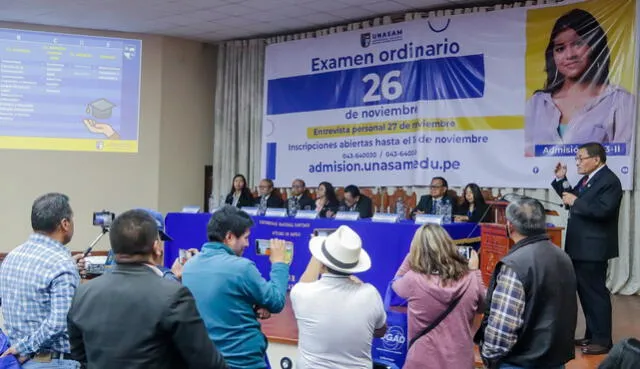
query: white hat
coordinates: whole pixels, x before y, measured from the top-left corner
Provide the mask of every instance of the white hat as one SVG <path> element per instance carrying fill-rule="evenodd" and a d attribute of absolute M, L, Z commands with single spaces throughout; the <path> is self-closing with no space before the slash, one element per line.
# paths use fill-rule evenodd
<path fill-rule="evenodd" d="M 333 270 L 345 273 L 357 273 L 367 271 L 371 266 L 371 261 L 369 256 L 363 248 L 361 239 L 357 233 L 347 226 L 343 225 L 327 237 L 315 237 L 310 240 L 310 251 L 312 255 L 324 265 Z"/>

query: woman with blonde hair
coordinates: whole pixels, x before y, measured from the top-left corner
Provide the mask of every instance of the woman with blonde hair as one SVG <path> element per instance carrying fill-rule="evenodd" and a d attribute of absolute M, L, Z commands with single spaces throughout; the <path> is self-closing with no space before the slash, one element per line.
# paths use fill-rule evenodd
<path fill-rule="evenodd" d="M 410 251 L 396 274 L 393 289 L 398 295 L 408 300 L 408 338 L 410 343 L 404 369 L 427 368 L 439 369 L 443 368 L 474 369 L 474 351 L 471 331 L 475 314 L 483 311 L 486 292 L 478 266 L 478 254 L 473 250 L 469 260 L 462 256 L 446 231 L 438 224 L 426 224 L 417 229 L 411 244 Z"/>

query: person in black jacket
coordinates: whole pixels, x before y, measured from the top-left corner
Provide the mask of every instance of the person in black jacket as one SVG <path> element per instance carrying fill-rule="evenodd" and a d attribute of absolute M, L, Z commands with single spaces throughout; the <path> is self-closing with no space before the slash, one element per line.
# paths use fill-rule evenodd
<path fill-rule="evenodd" d="M 313 210 L 315 207 L 315 203 L 309 194 L 309 192 L 306 188 L 306 184 L 304 180 L 300 179 L 295 179 L 292 183 L 292 196 L 288 200 L 296 209 L 301 210 Z"/>
<path fill-rule="evenodd" d="M 457 208 L 454 220 L 457 222 L 471 222 L 475 223 L 486 222 L 490 222 L 491 215 L 488 211 L 488 206 L 486 203 L 479 186 L 474 183 L 469 183 L 465 188 L 463 192 L 464 196 L 464 202 Z"/>
<path fill-rule="evenodd" d="M 331 183 L 327 182 L 321 182 L 318 186 L 316 194 L 316 210 L 320 218 L 330 218 L 334 217 L 339 207 L 339 203 L 336 196 L 335 189 Z"/>
<path fill-rule="evenodd" d="M 368 196 L 362 195 L 358 187 L 354 185 L 350 185 L 344 188 L 344 199 L 342 207 L 348 211 L 352 211 L 359 212 L 360 219 L 364 219 L 373 217 L 373 208 L 372 201 Z"/>
<path fill-rule="evenodd" d="M 556 179 L 552 182 L 552 186 L 569 210 L 565 242 L 565 250 L 572 259 L 578 284 L 577 289 L 586 320 L 586 329 L 584 337 L 575 341 L 577 346 L 581 346 L 584 354 L 597 355 L 607 353 L 612 345 L 612 311 L 610 293 L 606 286 L 608 260 L 619 256 L 618 243 L 618 226 L 619 212 L 623 193 L 620 180 L 606 165 L 606 152 L 602 145 L 594 142 L 581 145 L 576 156 L 577 172 L 583 176 L 579 184 L 572 188 L 566 177 L 567 167 L 559 162 L 555 169 Z"/>
<path fill-rule="evenodd" d="M 448 183 L 444 177 L 433 177 L 429 187 L 430 191 L 430 194 L 421 196 L 418 204 L 411 214 L 414 219 L 416 214 L 425 214 L 444 215 L 450 217 L 456 212 L 456 201 L 447 195 L 448 189 Z M 450 205 L 452 211 L 448 214 L 438 214 L 438 205 Z"/>
<path fill-rule="evenodd" d="M 242 174 L 238 174 L 234 176 L 231 189 L 225 200 L 225 204 L 228 204 L 239 208 L 246 207 L 251 207 L 255 205 L 255 200 L 250 190 L 247 186 L 246 178 Z"/>
<path fill-rule="evenodd" d="M 180 284 L 164 278 L 153 261 L 163 254 L 155 219 L 144 210 L 131 210 L 117 216 L 110 229 L 110 240 L 117 264 L 111 272 L 79 286 L 73 299 L 67 320 L 71 349 L 71 357 L 85 368 L 169 369 L 180 368 L 203 369 L 227 369 L 226 363 L 210 339 L 191 292 Z"/>
<path fill-rule="evenodd" d="M 255 201 L 255 206 L 259 206 L 264 205 L 264 208 L 283 208 L 285 204 L 280 192 L 276 189 L 274 187 L 273 181 L 270 179 L 262 179 L 258 187 L 261 196 Z"/>

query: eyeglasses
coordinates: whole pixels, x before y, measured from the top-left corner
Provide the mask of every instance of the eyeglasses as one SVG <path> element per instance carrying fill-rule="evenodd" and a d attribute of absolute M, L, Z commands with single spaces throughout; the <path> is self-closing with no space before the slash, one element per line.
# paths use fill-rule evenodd
<path fill-rule="evenodd" d="M 592 156 L 588 156 L 582 157 L 576 156 L 575 159 L 576 162 L 581 162 L 587 159 L 592 158 L 594 157 Z"/>
<path fill-rule="evenodd" d="M 431 185 L 428 187 L 435 189 L 443 188 L 445 186 L 439 185 Z"/>

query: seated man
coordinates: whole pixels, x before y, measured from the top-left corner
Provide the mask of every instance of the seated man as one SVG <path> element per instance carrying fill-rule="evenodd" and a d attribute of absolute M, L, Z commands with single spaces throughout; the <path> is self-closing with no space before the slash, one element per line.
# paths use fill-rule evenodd
<path fill-rule="evenodd" d="M 448 187 L 447 181 L 442 177 L 434 177 L 431 182 L 430 187 L 430 194 L 421 196 L 418 204 L 411 214 L 414 219 L 416 214 L 422 214 L 445 215 L 445 220 L 451 220 L 452 216 L 456 211 L 456 201 L 447 195 Z"/>
<path fill-rule="evenodd" d="M 289 261 L 285 255 L 284 240 L 272 240 L 270 245 L 271 281 L 265 281 L 253 261 L 241 257 L 248 244 L 248 238 L 253 221 L 247 213 L 230 205 L 226 205 L 213 214 L 207 226 L 207 234 L 209 242 L 204 244 L 200 253 L 192 258 L 184 266 L 182 282 L 193 294 L 208 331 L 209 337 L 219 349 L 231 369 L 267 369 L 266 358 L 267 339 L 262 332 L 258 318 L 266 318 L 272 313 L 278 313 L 284 309 L 289 276 Z"/>
<path fill-rule="evenodd" d="M 295 285 L 291 291 L 292 307 L 298 324 L 299 336 L 299 355 L 296 367 L 300 369 L 317 368 L 333 369 L 338 368 L 361 369 L 369 369 L 373 367 L 371 352 L 373 337 L 382 337 L 386 331 L 386 315 L 381 297 L 375 287 L 370 284 L 364 284 L 351 274 L 367 271 L 371 266 L 370 256 L 363 250 L 360 236 L 347 226 L 340 226 L 335 232 L 326 237 L 313 237 L 310 242 L 311 260 L 299 283 Z"/>
<path fill-rule="evenodd" d="M 256 200 L 256 206 L 266 209 L 267 208 L 283 208 L 285 205 L 280 193 L 274 186 L 272 179 L 262 179 L 258 187 L 260 195 Z"/>
<path fill-rule="evenodd" d="M 306 188 L 306 183 L 301 179 L 295 179 L 292 183 L 292 196 L 287 201 L 292 202 L 296 209 L 301 210 L 314 210 L 316 205 L 314 200 L 310 197 Z"/>
<path fill-rule="evenodd" d="M 359 188 L 354 185 L 350 185 L 344 188 L 344 198 L 342 207 L 348 211 L 359 212 L 361 220 L 364 219 L 373 217 L 373 209 L 372 200 L 368 197 L 361 194 Z"/>
<path fill-rule="evenodd" d="M 110 231 L 110 242 L 115 255 L 116 264 L 112 272 L 83 284 L 78 287 L 67 318 L 71 348 L 71 357 L 87 368 L 152 368 L 156 369 L 191 368 L 226 369 L 225 361 L 208 338 L 205 327 L 189 290 L 178 283 L 161 278 L 162 273 L 156 266 L 155 261 L 163 252 L 155 219 L 143 210 L 130 210 L 119 215 L 114 221 Z"/>

